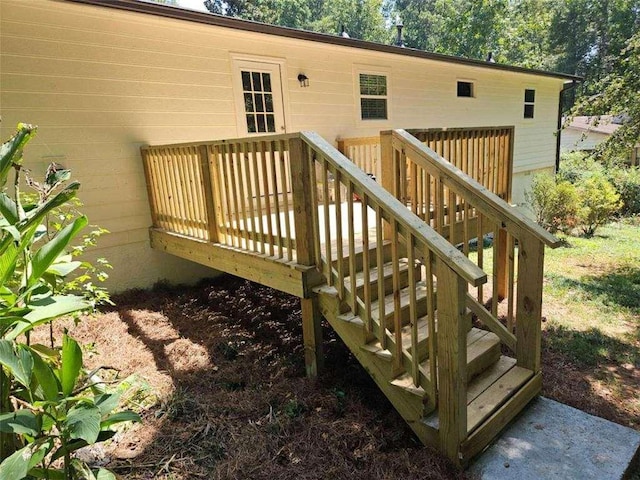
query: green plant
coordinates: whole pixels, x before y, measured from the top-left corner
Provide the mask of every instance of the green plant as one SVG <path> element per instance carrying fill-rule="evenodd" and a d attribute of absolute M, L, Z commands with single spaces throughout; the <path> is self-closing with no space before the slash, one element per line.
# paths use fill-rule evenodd
<path fill-rule="evenodd" d="M 609 177 L 620 197 L 622 205 L 620 211 L 621 215 L 627 216 L 640 214 L 640 168 L 636 167 L 629 168 L 625 167 L 619 167 L 611 170 Z"/>
<path fill-rule="evenodd" d="M 578 210 L 578 192 L 574 185 L 567 181 L 557 181 L 551 174 L 543 173 L 534 176 L 530 190 L 526 192 L 525 196 L 532 208 L 537 222 L 552 232 L 562 231 L 567 233 L 575 227 Z"/>
<path fill-rule="evenodd" d="M 588 178 L 582 181 L 578 187 L 578 194 L 581 205 L 578 211 L 578 222 L 580 230 L 587 236 L 592 236 L 598 227 L 610 221 L 615 212 L 621 207 L 620 196 L 615 190 L 614 186 L 607 180 L 603 174 L 595 173 Z"/>
<path fill-rule="evenodd" d="M 114 412 L 118 405 L 120 395 L 116 393 L 106 393 L 102 381 L 94 377 L 97 372 L 82 373 L 83 360 L 80 345 L 68 336 L 64 334 L 62 350 L 54 350 L 38 345 L 32 346 L 0 339 L 0 362 L 16 383 L 11 399 L 17 408 L 0 415 L 0 432 L 16 434 L 21 437 L 25 445 L 6 458 L 0 465 L 0 479 L 43 478 L 59 479 L 89 478 L 106 479 L 115 477 L 103 468 L 93 472 L 81 460 L 70 457 L 72 453 L 80 448 L 111 438 L 116 433 L 110 428 L 118 423 L 140 420 L 138 415 L 130 411 Z M 62 462 L 61 468 L 55 468 L 56 461 Z"/>
<path fill-rule="evenodd" d="M 558 181 L 567 181 L 574 184 L 579 182 L 585 175 L 589 176 L 590 172 L 603 170 L 603 166 L 585 151 L 573 151 L 571 152 L 564 152 L 561 156 L 557 178 Z"/>
<path fill-rule="evenodd" d="M 37 192 L 35 201 L 26 200 L 21 192 L 22 150 L 37 130 L 31 125 L 20 124 L 15 135 L 0 147 L 0 279 L 0 460 L 0 480 L 18 480 L 24 478 L 74 479 L 79 478 L 114 478 L 104 469 L 95 472 L 71 455 L 77 448 L 109 438 L 111 426 L 119 422 L 140 419 L 131 412 L 112 413 L 118 402 L 118 395 L 105 393 L 102 381 L 94 381 L 94 372 L 84 375 L 81 349 L 77 342 L 64 334 L 61 349 L 30 344 L 30 332 L 38 326 L 52 321 L 61 316 L 92 310 L 95 298 L 65 292 L 66 278 L 83 264 L 67 252 L 73 240 L 88 223 L 84 215 L 73 215 L 57 228 L 49 221 L 51 215 L 64 209 L 75 196 L 80 186 L 78 182 L 66 183 L 70 177 L 70 171 L 51 164 L 42 183 L 28 179 L 27 184 Z M 6 186 L 13 171 L 13 182 L 8 194 Z"/>

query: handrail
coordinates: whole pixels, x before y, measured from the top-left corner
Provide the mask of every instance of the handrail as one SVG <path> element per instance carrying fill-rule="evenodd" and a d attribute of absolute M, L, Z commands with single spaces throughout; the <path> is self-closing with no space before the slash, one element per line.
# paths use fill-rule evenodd
<path fill-rule="evenodd" d="M 315 146 L 337 170 L 346 175 L 363 190 L 365 194 L 379 203 L 388 205 L 394 213 L 396 221 L 409 233 L 423 241 L 433 253 L 437 255 L 441 260 L 474 287 L 487 282 L 487 274 L 472 262 L 454 246 L 449 243 L 428 225 L 414 215 L 397 199 L 369 177 L 346 157 L 338 151 L 323 138 L 315 132 L 302 131 L 299 136 L 308 144 Z"/>
<path fill-rule="evenodd" d="M 505 227 L 510 223 L 516 226 L 518 230 L 528 232 L 548 246 L 555 248 L 561 245 L 561 241 L 532 220 L 514 208 L 507 208 L 505 202 L 485 187 L 422 143 L 412 135 L 404 130 L 397 129 L 390 132 L 382 132 L 382 134 L 390 133 L 393 137 L 403 141 L 403 147 L 409 147 L 413 154 L 412 159 L 423 168 L 429 170 L 433 168 L 428 162 L 435 164 L 442 175 L 460 192 L 473 199 L 473 203 L 493 213 L 493 220 L 503 223 Z"/>

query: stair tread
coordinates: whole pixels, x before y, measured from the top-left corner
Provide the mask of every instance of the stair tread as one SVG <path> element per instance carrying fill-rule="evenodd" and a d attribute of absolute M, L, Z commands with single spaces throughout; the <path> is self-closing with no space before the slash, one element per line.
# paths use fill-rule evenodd
<path fill-rule="evenodd" d="M 481 423 L 485 419 L 501 406 L 521 386 L 533 376 L 533 371 L 518 366 L 514 366 L 500 377 L 472 401 L 467 408 L 467 431 L 470 432 L 476 429 Z"/>
<path fill-rule="evenodd" d="M 480 330 L 482 333 L 478 335 L 474 330 L 478 330 L 480 329 L 472 328 L 468 335 L 467 348 L 467 363 L 471 362 L 481 355 L 487 350 L 495 346 L 500 344 L 500 338 L 492 332 Z M 471 337 L 471 342 L 469 338 L 469 337 Z"/>
<path fill-rule="evenodd" d="M 331 253 L 333 262 L 337 261 L 337 244 L 335 240 L 331 243 Z M 342 248 L 343 260 L 349 258 L 350 254 L 349 249 L 347 244 L 343 242 Z M 375 252 L 377 248 L 377 241 L 369 241 L 369 252 Z M 354 252 L 357 256 L 365 251 L 362 245 L 356 244 Z M 383 240 L 383 247 L 386 247 L 391 244 L 391 240 Z"/>
<path fill-rule="evenodd" d="M 470 363 L 480 356 L 486 351 L 500 344 L 500 339 L 493 333 L 473 327 L 467 335 L 467 363 Z M 429 368 L 429 359 L 425 359 L 419 364 L 423 369 L 428 370 Z"/>
<path fill-rule="evenodd" d="M 516 366 L 516 360 L 502 355 L 498 362 L 497 362 L 472 380 L 467 387 L 467 429 L 468 433 L 475 429 L 489 416 L 510 398 L 515 391 L 533 376 L 533 371 Z M 422 420 L 425 424 L 435 429 L 439 429 L 439 420 L 437 410 Z"/>
<path fill-rule="evenodd" d="M 467 364 L 474 362 L 486 352 L 491 350 L 501 343 L 499 339 L 495 334 L 474 327 L 467 335 Z M 468 385 L 468 392 L 476 382 L 484 381 L 486 383 L 488 378 L 491 381 L 504 374 L 508 369 L 512 367 L 515 360 L 504 357 L 505 361 L 501 358 L 484 372 L 471 380 Z M 411 388 L 416 389 L 416 388 L 409 373 L 404 373 L 391 381 L 392 384 L 410 391 L 412 390 L 404 385 L 410 381 Z M 429 360 L 428 358 L 420 362 L 420 368 L 427 379 L 430 379 L 430 369 Z M 468 397 L 468 403 L 480 394 L 484 390 L 479 390 L 472 399 Z M 419 320 L 428 321 L 428 317 L 423 317 Z M 479 388 L 474 387 L 473 393 Z M 407 333 L 410 337 L 410 328 Z M 494 372 L 490 373 L 485 374 L 485 372 Z"/>
<path fill-rule="evenodd" d="M 429 338 L 428 323 L 428 316 L 423 316 L 417 319 L 418 339 L 418 344 L 419 344 L 425 341 Z M 411 352 L 411 348 L 412 330 L 411 325 L 406 325 L 401 329 L 402 341 L 403 348 Z"/>
<path fill-rule="evenodd" d="M 422 397 L 425 393 L 425 390 L 421 387 L 416 387 L 410 374 L 405 373 L 392 380 L 390 383 L 405 390 L 409 391 L 409 392 Z"/>
<path fill-rule="evenodd" d="M 427 289 L 425 284 L 419 281 L 416 285 L 416 298 L 417 302 L 426 302 L 427 296 Z M 394 308 L 394 294 L 392 293 L 384 297 L 385 313 L 385 317 L 388 317 L 393 314 Z M 410 300 L 410 287 L 406 287 L 399 290 L 400 294 L 400 303 L 401 309 L 409 306 Z M 371 303 L 372 316 L 375 320 L 379 320 L 379 306 L 380 300 L 376 300 Z"/>
<path fill-rule="evenodd" d="M 394 264 L 392 262 L 388 262 L 383 265 L 383 279 L 393 275 Z M 371 267 L 369 273 L 369 281 L 372 283 L 377 282 L 379 277 L 379 269 L 376 267 Z M 364 272 L 362 271 L 356 273 L 355 278 L 356 288 L 361 288 L 365 283 Z M 401 273 L 408 270 L 408 260 L 404 258 L 399 260 L 399 268 Z M 351 277 L 345 277 L 345 286 L 347 289 L 351 288 Z"/>
<path fill-rule="evenodd" d="M 392 352 L 387 349 L 384 349 L 379 341 L 374 341 L 365 344 L 361 346 L 362 349 L 370 352 L 384 359 L 391 360 L 393 356 Z"/>

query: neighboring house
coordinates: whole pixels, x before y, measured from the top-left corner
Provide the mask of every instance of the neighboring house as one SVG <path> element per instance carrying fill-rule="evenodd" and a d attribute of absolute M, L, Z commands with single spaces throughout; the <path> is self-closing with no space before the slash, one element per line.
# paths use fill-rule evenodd
<path fill-rule="evenodd" d="M 111 290 L 149 286 L 157 280 L 192 281 L 208 269 L 150 249 L 147 231 L 151 221 L 140 152 L 141 145 L 227 138 L 270 132 L 315 131 L 334 144 L 338 138 L 373 136 L 386 129 L 454 128 L 489 126 L 514 126 L 512 201 L 521 204 L 532 173 L 555 167 L 559 95 L 566 82 L 575 82 L 578 77 L 454 57 L 251 22 L 131 0 L 36 0 L 28 1 L 0 0 L 2 138 L 9 137 L 18 121 L 38 124 L 39 132 L 26 153 L 28 167 L 40 174 L 51 160 L 63 164 L 82 182 L 81 198 L 90 221 L 112 231 L 100 243 L 98 255 L 107 257 L 114 267 L 110 283 Z"/>
<path fill-rule="evenodd" d="M 609 115 L 602 115 L 600 116 L 577 116 L 572 118 L 570 123 L 565 123 L 561 133 L 561 151 L 568 152 L 577 151 L 593 152 L 599 144 L 608 139 L 616 130 L 622 126 L 622 118 Z M 630 165 L 637 165 L 639 160 L 640 146 L 640 142 L 631 152 L 629 159 Z"/>

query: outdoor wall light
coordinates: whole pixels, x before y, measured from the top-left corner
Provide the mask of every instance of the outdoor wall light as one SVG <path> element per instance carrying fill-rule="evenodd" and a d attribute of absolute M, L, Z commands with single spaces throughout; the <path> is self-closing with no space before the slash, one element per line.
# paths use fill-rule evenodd
<path fill-rule="evenodd" d="M 303 73 L 299 73 L 301 74 L 298 74 L 297 78 L 299 82 L 301 87 L 309 87 L 309 78 Z"/>

